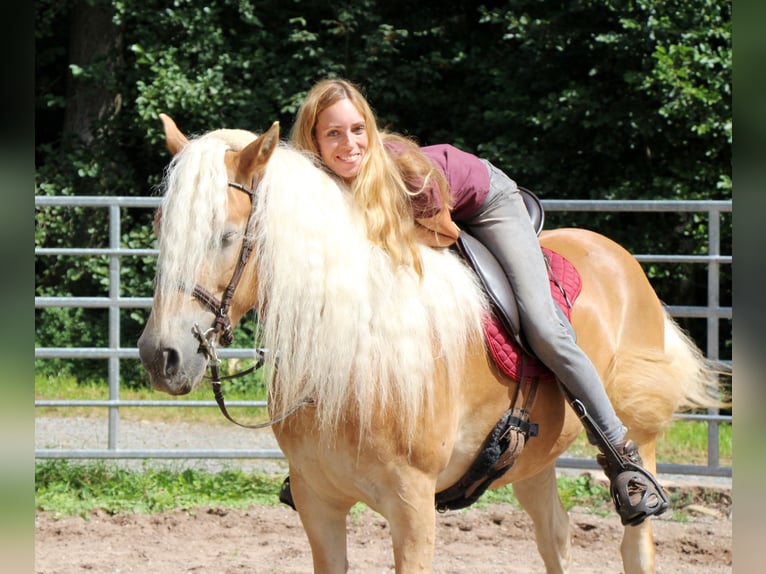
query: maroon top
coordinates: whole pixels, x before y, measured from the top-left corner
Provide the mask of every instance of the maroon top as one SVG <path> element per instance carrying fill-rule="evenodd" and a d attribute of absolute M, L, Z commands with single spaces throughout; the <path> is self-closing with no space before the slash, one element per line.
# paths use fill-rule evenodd
<path fill-rule="evenodd" d="M 480 158 L 448 144 L 421 147 L 421 151 L 433 161 L 442 171 L 445 175 L 455 202 L 451 214 L 453 220 L 459 221 L 474 215 L 484 202 L 488 194 L 490 182 L 488 169 L 486 165 Z M 436 206 L 441 207 L 438 195 L 432 188 L 423 192 L 431 196 L 431 202 L 435 202 Z"/>
<path fill-rule="evenodd" d="M 474 214 L 484 202 L 488 194 L 490 185 L 488 168 L 484 162 L 476 156 L 463 151 L 449 144 L 440 144 L 419 148 L 423 153 L 432 160 L 435 164 L 444 174 L 450 187 L 450 191 L 454 199 L 454 206 L 451 212 L 452 219 L 456 221 L 464 220 Z M 434 216 L 442 207 L 439 193 L 433 186 L 429 186 L 412 199 L 415 218 L 426 218 Z M 386 147 L 390 153 L 396 154 L 398 146 L 391 142 L 386 142 Z"/>

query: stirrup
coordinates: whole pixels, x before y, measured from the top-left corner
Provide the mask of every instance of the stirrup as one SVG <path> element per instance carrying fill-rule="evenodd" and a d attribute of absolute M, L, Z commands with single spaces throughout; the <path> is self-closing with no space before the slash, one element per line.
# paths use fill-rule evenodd
<path fill-rule="evenodd" d="M 624 469 L 608 476 L 610 481 L 610 493 L 614 502 L 616 510 L 620 517 L 623 525 L 636 526 L 642 523 L 647 517 L 660 515 L 665 512 L 669 505 L 668 499 L 664 491 L 653 476 L 646 470 L 634 463 L 623 460 Z"/>
<path fill-rule="evenodd" d="M 615 446 L 609 441 L 602 430 L 588 413 L 582 401 L 570 398 L 570 403 L 585 427 L 597 441 L 601 452 L 597 457 L 597 461 L 604 471 L 610 482 L 610 493 L 623 525 L 638 526 L 648 517 L 661 514 L 669 507 L 669 501 L 664 491 L 652 474 L 645 470 L 636 444 L 630 440 Z M 635 499 L 639 497 L 635 502 L 631 502 L 631 496 Z"/>

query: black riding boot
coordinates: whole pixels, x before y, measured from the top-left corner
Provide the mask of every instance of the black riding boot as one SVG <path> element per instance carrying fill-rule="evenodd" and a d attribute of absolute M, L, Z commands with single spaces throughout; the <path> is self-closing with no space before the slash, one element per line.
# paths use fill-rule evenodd
<path fill-rule="evenodd" d="M 648 517 L 662 514 L 669 507 L 668 499 L 663 489 L 652 475 L 645 469 L 636 445 L 633 441 L 629 440 L 616 445 L 611 445 L 597 456 L 597 461 L 602 467 L 610 482 L 610 492 L 617 511 L 620 516 L 623 525 L 638 526 Z M 616 461 L 614 454 L 618 457 Z"/>
<path fill-rule="evenodd" d="M 569 402 L 582 421 L 591 440 L 595 442 L 601 453 L 597 457 L 597 461 L 604 471 L 610 483 L 610 493 L 623 525 L 638 526 L 648 517 L 662 514 L 668 508 L 669 502 L 665 492 L 651 473 L 645 469 L 636 444 L 629 440 L 614 444 L 610 443 L 600 428 L 590 416 L 580 400 L 574 399 Z"/>

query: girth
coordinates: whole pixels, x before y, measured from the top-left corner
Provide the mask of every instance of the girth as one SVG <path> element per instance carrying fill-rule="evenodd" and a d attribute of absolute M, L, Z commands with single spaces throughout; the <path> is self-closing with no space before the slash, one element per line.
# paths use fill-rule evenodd
<path fill-rule="evenodd" d="M 477 457 L 463 476 L 452 486 L 436 494 L 435 505 L 438 512 L 464 508 L 474 503 L 491 485 L 496 480 L 505 474 L 513 465 L 523 450 L 528 439 L 538 435 L 538 424 L 529 422 L 529 417 L 537 391 L 538 383 L 537 378 L 527 377 L 518 383 L 514 400 L 511 405 L 487 437 Z"/>

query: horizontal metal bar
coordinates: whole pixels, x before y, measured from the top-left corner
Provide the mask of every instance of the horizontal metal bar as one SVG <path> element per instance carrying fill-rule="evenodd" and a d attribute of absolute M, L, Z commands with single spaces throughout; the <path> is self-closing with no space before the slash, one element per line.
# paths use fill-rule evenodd
<path fill-rule="evenodd" d="M 144 249 L 112 248 L 41 248 L 35 248 L 35 256 L 116 256 L 125 257 L 129 256 L 158 257 L 159 250 L 148 248 Z M 731 264 L 733 260 L 732 255 L 683 255 L 661 254 L 635 254 L 634 258 L 640 262 L 645 263 L 698 263 L 703 264 L 708 263 Z"/>
<path fill-rule="evenodd" d="M 645 263 L 708 263 L 731 264 L 733 259 L 731 255 L 673 255 L 651 254 L 638 254 L 633 257 L 640 262 Z"/>
<path fill-rule="evenodd" d="M 217 403 L 212 400 L 187 400 L 113 399 L 94 400 L 56 399 L 35 399 L 34 407 L 158 407 L 217 407 Z M 677 413 L 672 416 L 678 420 L 689 420 L 731 424 L 733 419 L 731 415 Z M 266 408 L 269 404 L 264 400 L 231 400 L 226 403 L 228 407 Z"/>
<path fill-rule="evenodd" d="M 732 477 L 732 467 L 716 467 L 697 465 L 684 465 L 668 463 L 657 463 L 657 473 L 689 475 L 695 475 L 725 477 Z M 583 459 L 560 457 L 557 461 L 556 466 L 562 468 L 571 468 L 591 470 L 601 470 L 601 468 L 594 459 Z"/>
<path fill-rule="evenodd" d="M 61 307 L 106 308 L 117 306 L 121 308 L 151 308 L 153 301 L 153 297 L 122 297 L 114 299 L 109 297 L 51 297 L 41 296 L 35 298 L 35 308 Z M 732 318 L 732 307 L 719 307 L 713 308 L 702 306 L 677 306 L 669 305 L 665 307 L 673 317 L 705 317 Z"/>
<path fill-rule="evenodd" d="M 540 199 L 544 208 L 554 211 L 570 210 L 575 211 L 587 210 L 596 211 L 667 211 L 701 212 L 709 211 L 728 212 L 732 211 L 732 200 L 571 200 Z M 161 202 L 161 197 L 97 196 L 39 196 L 35 197 L 35 206 L 68 206 L 91 207 L 107 207 L 115 205 L 122 207 L 158 207 Z"/>
<path fill-rule="evenodd" d="M 116 298 L 106 297 L 35 297 L 35 308 L 56 307 L 106 308 L 114 306 L 118 306 L 122 308 L 151 308 L 153 301 L 153 297 L 120 297 Z"/>
<path fill-rule="evenodd" d="M 93 347 L 35 347 L 35 358 L 67 358 L 87 359 L 98 358 L 105 359 L 113 357 L 128 359 L 139 359 L 138 348 L 117 348 L 117 349 Z M 217 353 L 220 358 L 228 358 L 257 359 L 254 349 L 238 348 L 231 349 L 217 349 Z"/>
<path fill-rule="evenodd" d="M 630 212 L 704 212 L 708 211 L 725 212 L 732 212 L 732 200 L 681 200 L 677 201 L 673 200 L 551 200 L 541 199 L 544 209 L 554 211 L 612 211 L 617 212 L 621 211 Z"/>
<path fill-rule="evenodd" d="M 285 459 L 284 453 L 279 449 L 212 449 L 208 450 L 192 449 L 36 449 L 34 458 L 41 459 L 189 459 L 193 458 L 202 459 Z M 658 463 L 657 468 L 658 473 L 728 477 L 732 476 L 732 467 L 710 467 L 698 465 L 681 465 L 665 463 Z M 560 457 L 555 465 L 559 468 L 574 468 L 588 470 L 601 470 L 598 465 L 593 459 L 580 459 Z"/>
<path fill-rule="evenodd" d="M 109 399 L 101 400 L 77 400 L 55 399 L 39 399 L 34 401 L 35 407 L 61 407 L 68 406 L 91 407 L 218 407 L 217 403 L 212 400 L 138 400 Z M 246 401 L 248 400 L 232 401 L 226 400 L 227 407 L 268 407 L 267 401 L 261 400 Z"/>
<path fill-rule="evenodd" d="M 285 457 L 281 450 L 277 449 L 212 449 L 208 450 L 160 449 L 36 449 L 34 458 L 45 459 L 147 459 L 182 459 L 189 458 L 212 459 L 284 459 Z"/>
<path fill-rule="evenodd" d="M 144 248 L 146 249 L 124 248 L 44 248 L 35 248 L 35 255 L 48 256 L 149 256 L 157 257 L 159 249 Z"/>
<path fill-rule="evenodd" d="M 669 305 L 665 307 L 673 317 L 700 318 L 712 317 L 729 319 L 732 318 L 732 307 L 718 307 L 714 308 L 697 306 L 673 306 Z"/>
<path fill-rule="evenodd" d="M 733 419 L 731 415 L 696 414 L 682 413 L 676 413 L 672 417 L 679 420 L 685 420 L 700 421 L 731 424 Z"/>
<path fill-rule="evenodd" d="M 35 206 L 67 206 L 90 207 L 108 207 L 113 206 L 128 207 L 151 208 L 158 207 L 161 202 L 161 197 L 152 197 L 142 196 L 138 197 L 126 196 L 38 196 L 35 196 Z"/>

